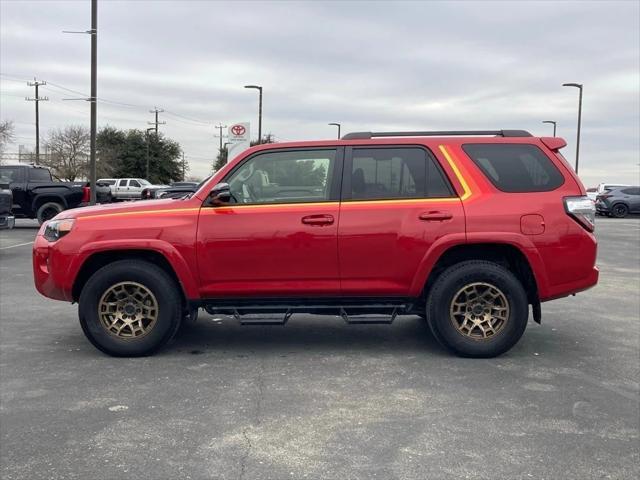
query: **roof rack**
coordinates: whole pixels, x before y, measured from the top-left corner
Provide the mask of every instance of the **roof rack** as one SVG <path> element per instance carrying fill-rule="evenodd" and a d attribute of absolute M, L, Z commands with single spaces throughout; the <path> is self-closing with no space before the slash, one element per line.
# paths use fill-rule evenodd
<path fill-rule="evenodd" d="M 531 137 L 532 135 L 528 131 L 522 130 L 470 130 L 468 131 L 417 131 L 395 132 L 355 132 L 346 134 L 341 138 L 344 140 L 367 139 L 378 137 L 399 137 L 416 136 L 420 137 L 425 136 L 491 136 L 514 137 Z"/>

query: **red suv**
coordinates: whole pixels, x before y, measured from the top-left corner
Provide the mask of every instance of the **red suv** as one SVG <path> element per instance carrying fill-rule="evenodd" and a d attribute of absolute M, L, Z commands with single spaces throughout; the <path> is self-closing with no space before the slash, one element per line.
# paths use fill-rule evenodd
<path fill-rule="evenodd" d="M 80 324 L 87 337 L 99 350 L 115 356 L 138 356 L 153 353 L 173 337 L 182 322 L 193 322 L 200 307 L 211 313 L 231 313 L 243 323 L 283 323 L 295 312 L 342 316 L 349 323 L 390 323 L 399 313 L 424 316 L 437 340 L 457 354 L 474 357 L 491 357 L 509 350 L 524 333 L 531 304 L 533 320 L 541 322 L 540 303 L 579 292 L 597 284 L 593 202 L 559 150 L 567 144 L 563 139 L 534 137 L 522 130 L 462 132 L 389 132 L 348 134 L 340 140 L 272 144 L 253 147 L 204 182 L 192 193 L 182 198 L 93 207 L 64 211 L 41 227 L 34 246 L 33 265 L 37 290 L 47 297 L 79 303 Z"/>

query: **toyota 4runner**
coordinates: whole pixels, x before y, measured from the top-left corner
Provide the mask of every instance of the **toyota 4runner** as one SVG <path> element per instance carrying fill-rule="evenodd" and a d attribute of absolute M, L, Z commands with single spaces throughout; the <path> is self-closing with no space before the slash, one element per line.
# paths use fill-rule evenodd
<path fill-rule="evenodd" d="M 509 350 L 523 335 L 531 311 L 533 320 L 541 322 L 541 302 L 567 296 L 594 286 L 598 279 L 593 202 L 559 150 L 567 144 L 561 138 L 535 137 L 523 130 L 458 132 L 364 132 L 348 134 L 339 140 L 271 144 L 252 147 L 204 182 L 191 195 L 181 198 L 82 208 L 62 212 L 42 226 L 34 243 L 33 264 L 36 287 L 45 297 L 79 303 L 79 322 L 88 339 L 100 350 L 115 356 L 151 355 L 171 339 L 181 324 L 195 321 L 199 307 L 211 313 L 230 313 L 245 324 L 285 323 L 292 313 L 302 312 L 340 316 L 349 323 L 390 323 L 397 315 L 412 314 L 424 317 L 437 340 L 459 356 L 492 357 Z"/>

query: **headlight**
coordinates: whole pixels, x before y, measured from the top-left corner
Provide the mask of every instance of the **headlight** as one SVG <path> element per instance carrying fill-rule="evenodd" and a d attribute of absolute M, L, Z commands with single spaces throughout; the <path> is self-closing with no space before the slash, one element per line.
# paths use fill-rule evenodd
<path fill-rule="evenodd" d="M 53 242 L 58 240 L 67 234 L 71 231 L 74 225 L 75 221 L 74 219 L 62 219 L 60 220 L 53 220 L 48 222 L 45 228 L 43 236 L 48 240 Z"/>

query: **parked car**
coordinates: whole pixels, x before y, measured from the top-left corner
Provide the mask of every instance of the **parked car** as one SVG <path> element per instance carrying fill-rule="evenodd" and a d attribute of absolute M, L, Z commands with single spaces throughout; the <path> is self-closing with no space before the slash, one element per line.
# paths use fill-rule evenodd
<path fill-rule="evenodd" d="M 9 184 L 13 197 L 13 212 L 17 218 L 35 218 L 41 224 L 64 210 L 86 205 L 90 199 L 90 188 L 87 182 L 64 182 L 54 181 L 48 168 L 31 165 L 1 165 L 0 170 L 0 183 Z M 106 186 L 102 187 L 98 186 L 96 191 L 98 203 L 108 203 L 110 194 Z"/>
<path fill-rule="evenodd" d="M 142 197 L 142 190 L 146 189 L 156 189 L 166 187 L 168 185 L 155 185 L 143 178 L 103 178 L 98 181 L 110 184 L 111 192 L 113 196 L 114 200 L 140 200 Z"/>
<path fill-rule="evenodd" d="M 618 218 L 624 218 L 630 213 L 640 213 L 640 187 L 636 186 L 610 189 L 597 196 L 595 207 L 598 214 L 612 216 Z"/>
<path fill-rule="evenodd" d="M 198 182 L 173 182 L 168 187 L 156 188 L 145 188 L 142 192 L 142 199 L 165 198 L 178 198 L 190 193 L 193 193 L 198 185 Z"/>
<path fill-rule="evenodd" d="M 402 313 L 424 316 L 435 337 L 455 354 L 473 357 L 492 357 L 508 351 L 523 336 L 531 308 L 533 320 L 541 322 L 541 302 L 571 295 L 596 285 L 598 278 L 594 229 L 595 209 L 578 177 L 559 152 L 567 143 L 556 137 L 537 138 L 522 130 L 471 132 L 392 132 L 348 134 L 340 140 L 263 144 L 246 150 L 183 199 L 158 200 L 67 211 L 42 227 L 34 243 L 33 260 L 36 289 L 49 298 L 79 303 L 79 320 L 86 337 L 100 350 L 114 356 L 139 356 L 153 353 L 173 338 L 181 323 L 194 321 L 201 306 L 211 313 L 231 313 L 243 324 L 285 323 L 293 312 L 339 315 L 349 323 L 389 323 Z"/>
<path fill-rule="evenodd" d="M 597 187 L 586 188 L 586 193 L 589 198 L 595 202 L 597 195 Z"/>
<path fill-rule="evenodd" d="M 7 183 L 0 183 L 0 229 L 10 229 L 14 227 L 15 222 L 15 218 L 12 213 L 12 193 L 10 189 L 10 185 Z"/>

